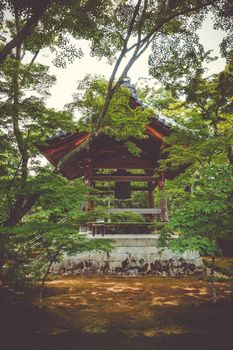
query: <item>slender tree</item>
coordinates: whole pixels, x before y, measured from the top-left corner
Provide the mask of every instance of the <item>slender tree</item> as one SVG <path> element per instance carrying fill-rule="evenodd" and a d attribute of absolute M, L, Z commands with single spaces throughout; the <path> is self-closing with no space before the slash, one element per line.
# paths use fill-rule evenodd
<path fill-rule="evenodd" d="M 123 80 L 135 62 L 147 49 L 153 42 L 160 33 L 169 32 L 175 34 L 183 26 L 188 26 L 190 21 L 194 21 L 196 26 L 201 23 L 203 16 L 210 7 L 216 3 L 216 1 L 199 1 L 191 2 L 184 1 L 174 2 L 138 0 L 136 4 L 131 1 L 124 3 L 120 2 L 113 13 L 112 23 L 108 22 L 102 33 L 101 40 L 95 40 L 93 43 L 93 52 L 101 56 L 108 55 L 112 60 L 117 51 L 120 51 L 115 61 L 109 81 L 104 103 L 92 131 L 81 147 L 72 151 L 62 158 L 58 165 L 59 171 L 63 167 L 65 163 L 89 144 L 98 134 L 105 120 L 113 96 L 119 89 Z M 110 47 L 114 46 L 112 53 L 106 52 L 106 39 L 109 43 Z"/>
<path fill-rule="evenodd" d="M 1 78 L 0 88 L 2 97 L 4 101 L 1 106 L 1 143 L 3 151 L 1 155 L 1 184 L 0 182 L 2 196 L 1 207 L 1 226 L 5 227 L 13 227 L 20 222 L 23 217 L 29 212 L 38 199 L 41 194 L 40 184 L 41 180 L 40 172 L 43 168 L 38 161 L 38 151 L 36 148 L 36 142 L 42 142 L 45 138 L 50 136 L 61 128 L 65 130 L 73 128 L 72 118 L 69 113 L 56 112 L 55 110 L 46 108 L 45 104 L 45 100 L 49 93 L 49 88 L 55 81 L 55 77 L 48 74 L 48 67 L 35 63 L 36 52 L 31 58 L 31 62 L 24 64 L 23 59 L 25 48 L 19 43 L 15 50 L 15 54 L 5 60 L 0 70 Z M 14 13 L 15 17 L 13 22 L 9 22 L 9 29 L 16 32 L 20 32 L 20 10 L 15 7 Z M 1 234 L 0 265 L 4 263 L 5 249 L 5 245 L 8 239 L 8 234 Z M 31 173 L 36 173 L 39 177 L 34 179 Z"/>

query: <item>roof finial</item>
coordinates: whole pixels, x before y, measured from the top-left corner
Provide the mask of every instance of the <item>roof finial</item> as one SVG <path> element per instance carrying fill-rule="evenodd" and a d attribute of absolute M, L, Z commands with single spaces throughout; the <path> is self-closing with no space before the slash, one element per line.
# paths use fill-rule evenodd
<path fill-rule="evenodd" d="M 127 88 L 131 91 L 133 97 L 138 100 L 137 92 L 134 84 L 131 83 L 131 78 L 127 76 L 124 79 L 123 77 L 122 84 L 123 86 Z"/>

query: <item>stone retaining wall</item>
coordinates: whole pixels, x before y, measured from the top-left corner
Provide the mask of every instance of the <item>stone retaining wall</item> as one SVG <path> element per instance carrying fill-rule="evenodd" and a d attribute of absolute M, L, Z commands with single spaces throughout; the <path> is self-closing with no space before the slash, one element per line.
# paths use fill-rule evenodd
<path fill-rule="evenodd" d="M 175 253 L 168 249 L 162 249 L 157 247 L 158 238 L 150 237 L 131 237 L 115 238 L 115 247 L 113 251 L 109 252 L 94 252 L 82 253 L 71 257 L 65 256 L 63 262 L 52 266 L 51 272 L 55 274 L 72 275 L 104 275 L 127 276 L 149 275 L 162 276 L 178 276 L 196 274 L 201 274 L 203 271 L 203 263 L 198 252 L 187 252 L 183 254 Z M 94 239 L 99 239 L 95 237 Z"/>

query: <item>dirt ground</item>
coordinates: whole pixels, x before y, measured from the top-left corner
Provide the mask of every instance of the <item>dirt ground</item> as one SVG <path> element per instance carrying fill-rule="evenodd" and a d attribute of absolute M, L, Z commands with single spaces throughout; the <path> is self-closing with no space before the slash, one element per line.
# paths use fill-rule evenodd
<path fill-rule="evenodd" d="M 232 348 L 233 338 L 233 284 L 229 281 L 217 282 L 218 303 L 214 306 L 210 301 L 210 287 L 208 282 L 195 278 L 165 278 L 151 277 L 129 278 L 78 277 L 51 281 L 46 284 L 45 296 L 43 307 L 39 309 L 37 303 L 37 295 L 31 293 L 30 299 L 25 299 L 24 295 L 9 291 L 5 288 L 0 289 L 1 297 L 0 316 L 2 323 L 0 327 L 1 336 L 0 341 L 0 348 L 4 350 L 37 350 L 41 349 L 46 350 L 116 350 L 204 350 L 221 348 L 227 350 Z"/>

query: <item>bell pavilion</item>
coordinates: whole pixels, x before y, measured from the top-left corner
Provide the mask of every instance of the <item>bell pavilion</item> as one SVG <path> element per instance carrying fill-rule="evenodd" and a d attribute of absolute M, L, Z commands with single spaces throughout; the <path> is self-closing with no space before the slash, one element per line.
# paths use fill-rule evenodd
<path fill-rule="evenodd" d="M 162 191 L 166 177 L 170 179 L 177 175 L 175 172 L 169 171 L 162 173 L 155 173 L 158 166 L 158 161 L 166 156 L 163 152 L 164 144 L 164 138 L 170 134 L 171 128 L 164 121 L 157 117 L 153 117 L 145 127 L 144 131 L 147 137 L 143 139 L 130 138 L 130 141 L 134 143 L 140 150 L 140 156 L 136 156 L 130 153 L 124 142 L 115 140 L 114 138 L 102 133 L 101 132 L 85 151 L 84 150 L 66 163 L 61 172 L 68 179 L 82 178 L 86 184 L 101 192 L 113 191 L 115 199 L 130 199 L 132 191 L 143 191 L 148 193 L 148 208 L 112 208 L 108 210 L 111 212 L 130 211 L 144 215 L 151 215 L 151 219 L 156 217 L 163 221 L 168 221 L 168 216 L 166 200 L 161 200 L 159 208 L 155 208 L 154 191 L 157 186 Z M 88 138 L 89 132 L 76 132 L 78 133 L 68 134 L 62 133 L 48 140 L 46 146 L 40 147 L 40 150 L 47 159 L 56 167 L 59 161 L 72 150 L 81 146 L 84 141 Z M 129 101 L 131 108 L 135 108 L 141 106 L 141 102 L 132 96 Z M 85 205 L 85 210 L 92 210 L 94 207 L 94 203 L 90 202 Z"/>
<path fill-rule="evenodd" d="M 147 192 L 147 207 L 136 208 L 132 205 L 124 208 L 108 206 L 106 210 L 110 214 L 125 212 L 131 212 L 144 216 L 144 221 L 134 223 L 120 222 L 114 223 L 110 220 L 97 220 L 88 224 L 85 229 L 81 232 L 91 239 L 106 238 L 114 239 L 116 246 L 113 252 L 107 253 L 96 252 L 79 254 L 79 256 L 66 259 L 63 264 L 56 267 L 60 272 L 75 273 L 96 273 L 127 274 L 149 273 L 156 274 L 159 270 L 168 272 L 169 261 L 173 266 L 175 260 L 178 267 L 181 261 L 188 261 L 193 267 L 193 272 L 198 264 L 203 265 L 197 252 L 186 253 L 185 257 L 180 254 L 176 254 L 167 249 L 162 251 L 158 247 L 158 241 L 159 235 L 156 228 L 156 221 L 168 222 L 168 214 L 166 198 L 162 198 L 157 208 L 155 206 L 154 192 L 156 187 L 162 191 L 166 179 L 171 179 L 178 175 L 179 171 L 158 172 L 158 161 L 168 156 L 164 151 L 164 138 L 172 132 L 172 128 L 162 119 L 154 116 L 144 128 L 146 137 L 142 139 L 130 138 L 129 141 L 134 143 L 141 151 L 139 156 L 132 155 L 123 141 L 119 141 L 101 132 L 88 147 L 83 149 L 66 162 L 61 171 L 64 176 L 69 180 L 80 178 L 97 193 L 102 194 L 111 192 L 117 200 L 123 201 L 131 198 L 132 192 L 137 191 Z M 62 133 L 48 140 L 46 145 L 40 147 L 41 153 L 56 167 L 59 161 L 70 152 L 82 145 L 89 136 L 89 132 L 78 132 L 74 133 Z M 135 94 L 135 89 L 132 93 L 129 102 L 131 108 L 143 107 L 142 103 Z M 84 210 L 89 211 L 94 209 L 95 205 L 91 200 L 85 204 Z M 161 261 L 165 262 L 165 268 Z"/>

